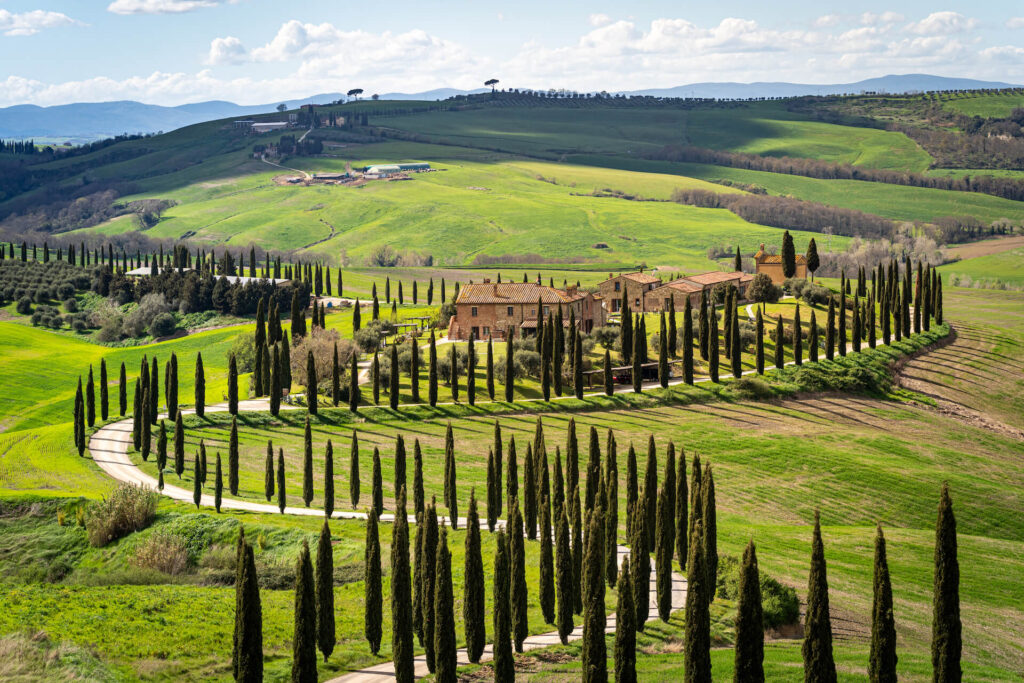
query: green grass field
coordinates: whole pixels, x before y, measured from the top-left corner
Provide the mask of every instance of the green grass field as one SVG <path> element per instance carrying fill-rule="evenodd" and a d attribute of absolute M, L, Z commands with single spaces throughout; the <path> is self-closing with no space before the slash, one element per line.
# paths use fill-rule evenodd
<path fill-rule="evenodd" d="M 948 282 L 948 275 L 968 276 L 980 286 L 999 289 L 1001 283 L 1018 288 L 1024 285 L 1024 248 L 1016 248 L 998 253 L 975 257 L 944 265 L 939 269 Z"/>
<path fill-rule="evenodd" d="M 1016 108 L 1024 107 L 1024 93 L 998 92 L 1000 93 L 971 93 L 958 97 L 946 100 L 942 104 L 943 108 L 969 116 L 979 116 L 987 118 L 1002 118 L 1007 116 Z"/>

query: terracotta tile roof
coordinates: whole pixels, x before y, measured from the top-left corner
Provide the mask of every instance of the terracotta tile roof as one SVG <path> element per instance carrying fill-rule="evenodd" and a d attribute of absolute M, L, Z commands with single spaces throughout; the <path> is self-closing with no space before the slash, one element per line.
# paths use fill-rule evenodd
<path fill-rule="evenodd" d="M 703 289 L 701 285 L 690 281 L 686 278 L 678 278 L 652 290 L 652 294 L 660 292 L 664 289 L 668 288 L 685 293 L 690 293 L 699 292 Z"/>
<path fill-rule="evenodd" d="M 661 281 L 658 277 L 638 270 L 637 272 L 625 273 L 608 279 L 603 282 L 607 282 L 619 278 L 627 279 L 644 284 L 657 283 Z"/>
<path fill-rule="evenodd" d="M 456 304 L 536 304 L 538 298 L 545 304 L 567 303 L 584 298 L 585 294 L 578 291 L 574 293 L 569 293 L 546 286 L 530 282 L 526 283 L 505 282 L 501 283 L 490 283 L 468 284 L 461 286 Z"/>
<path fill-rule="evenodd" d="M 723 271 L 712 271 L 704 273 L 690 276 L 682 279 L 705 286 L 730 281 L 739 280 L 742 274 L 736 271 L 727 272 Z"/>
<path fill-rule="evenodd" d="M 769 264 L 782 264 L 782 256 L 779 254 L 769 255 L 759 251 L 755 256 L 755 258 L 758 263 Z M 797 254 L 795 260 L 796 264 L 805 264 L 806 260 L 805 256 L 801 254 Z"/>

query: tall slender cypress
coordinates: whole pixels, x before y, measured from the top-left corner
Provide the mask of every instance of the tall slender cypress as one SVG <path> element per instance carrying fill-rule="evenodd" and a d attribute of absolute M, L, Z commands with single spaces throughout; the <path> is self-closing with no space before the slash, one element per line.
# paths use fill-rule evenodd
<path fill-rule="evenodd" d="M 236 619 L 233 667 L 235 680 L 240 683 L 260 683 L 263 679 L 262 612 L 253 547 L 243 541 L 242 545 L 244 552 L 239 554 L 242 566 L 236 585 Z"/>
<path fill-rule="evenodd" d="M 414 474 L 413 478 L 414 500 L 414 514 L 419 515 L 423 513 L 425 509 L 425 497 L 423 477 L 423 460 L 421 446 L 418 438 L 414 440 Z"/>
<path fill-rule="evenodd" d="M 303 499 L 305 507 L 309 508 L 314 496 L 312 445 L 311 427 L 308 415 L 305 422 L 304 435 L 303 472 Z"/>
<path fill-rule="evenodd" d="M 445 445 L 445 471 L 444 494 L 445 505 L 448 509 L 450 523 L 453 528 L 458 528 L 458 503 L 456 477 L 456 464 L 454 452 L 454 441 L 451 423 L 447 425 Z"/>
<path fill-rule="evenodd" d="M 126 368 L 124 362 L 122 362 L 120 367 L 118 392 L 119 396 L 119 415 L 123 417 L 127 411 L 127 383 Z M 202 415 L 197 410 L 197 414 Z"/>
<path fill-rule="evenodd" d="M 700 540 L 703 534 L 702 523 L 697 518 L 689 543 L 687 590 L 685 607 L 684 662 L 684 682 L 689 683 L 712 683 L 710 652 L 711 647 L 710 632 L 710 619 L 708 594 L 711 589 L 707 584 L 707 568 L 704 561 L 703 546 Z"/>
<path fill-rule="evenodd" d="M 563 644 L 567 644 L 569 635 L 573 630 L 574 626 L 573 621 L 574 601 L 573 592 L 573 571 L 572 556 L 570 544 L 570 532 L 565 505 L 555 511 L 559 518 L 556 523 L 555 548 L 555 556 L 557 592 L 557 626 L 560 639 Z"/>
<path fill-rule="evenodd" d="M 606 463 L 604 475 L 605 500 L 603 504 L 605 520 L 605 554 L 606 576 L 609 587 L 614 588 L 618 577 L 617 552 L 618 526 L 618 481 L 617 448 L 613 433 L 609 428 L 606 452 Z"/>
<path fill-rule="evenodd" d="M 185 456 L 184 451 L 184 440 L 185 436 L 184 429 L 182 422 L 182 414 L 180 410 L 175 420 L 174 446 L 174 470 L 179 479 L 183 473 L 185 464 L 184 461 Z"/>
<path fill-rule="evenodd" d="M 411 683 L 415 680 L 411 607 L 411 578 L 409 562 L 409 536 L 406 512 L 406 493 L 403 488 L 396 502 L 395 521 L 392 528 L 391 563 L 392 659 L 394 663 L 396 683 Z"/>
<path fill-rule="evenodd" d="M 379 517 L 383 511 L 383 490 L 380 455 L 379 448 L 375 446 L 373 450 L 372 463 L 372 504 Z"/>
<path fill-rule="evenodd" d="M 933 682 L 938 683 L 949 683 L 961 680 L 962 627 L 960 613 L 959 588 L 960 573 L 957 552 L 956 522 L 947 484 L 943 484 L 938 511 L 934 557 L 934 578 L 932 644 Z"/>
<path fill-rule="evenodd" d="M 819 357 L 818 354 L 819 338 L 815 312 L 812 307 L 809 327 L 808 340 L 808 360 L 811 362 L 818 362 Z"/>
<path fill-rule="evenodd" d="M 525 571 L 525 553 L 523 527 L 523 520 L 519 510 L 518 501 L 514 501 L 512 509 L 512 513 L 509 520 L 509 541 L 511 553 L 511 589 L 509 595 L 511 603 L 511 616 L 513 641 L 517 652 L 523 652 L 523 643 L 528 634 L 528 606 L 527 587 Z"/>
<path fill-rule="evenodd" d="M 597 506 L 589 516 L 589 523 L 586 538 L 586 556 L 584 561 L 583 598 L 584 605 L 582 659 L 582 680 L 586 683 L 603 683 L 607 681 L 607 661 L 605 635 L 606 622 L 605 601 L 604 550 L 604 521 L 601 509 Z"/>
<path fill-rule="evenodd" d="M 438 540 L 433 578 L 435 582 L 434 623 L 434 640 L 436 679 L 439 683 L 455 683 L 457 662 L 454 610 L 454 595 L 451 568 L 451 556 L 447 541 L 447 528 L 441 528 Z"/>
<path fill-rule="evenodd" d="M 693 333 L 692 310 L 691 304 L 689 296 L 687 296 L 684 312 L 683 337 L 683 362 L 684 380 L 686 384 L 693 385 Z"/>
<path fill-rule="evenodd" d="M 634 595 L 634 605 L 636 609 L 636 628 L 642 632 L 649 615 L 649 609 L 650 595 L 649 590 L 651 561 L 647 546 L 648 540 L 646 506 L 646 498 L 640 498 L 637 502 L 633 517 L 633 522 L 630 538 L 632 579 Z"/>
<path fill-rule="evenodd" d="M 316 644 L 316 607 L 313 571 L 308 542 L 304 540 L 297 563 L 294 608 L 293 657 L 291 671 L 291 680 L 295 683 L 317 683 Z"/>
<path fill-rule="evenodd" d="M 646 516 L 645 528 L 647 533 L 647 551 L 653 553 L 656 547 L 657 503 L 658 488 L 657 457 L 656 447 L 653 435 L 649 436 L 643 488 L 641 495 L 644 500 L 644 508 Z"/>
<path fill-rule="evenodd" d="M 239 450 L 238 441 L 237 418 L 233 416 L 229 439 L 229 490 L 232 495 L 237 495 L 239 487 Z"/>
<path fill-rule="evenodd" d="M 830 360 L 834 359 L 836 341 L 835 332 L 835 319 L 836 315 L 835 306 L 835 300 L 833 296 L 830 296 L 828 314 L 826 328 L 826 340 L 825 347 L 826 359 Z"/>
<path fill-rule="evenodd" d="M 759 570 L 754 542 L 751 538 L 744 551 L 740 569 L 735 627 L 735 666 L 734 679 L 735 683 L 762 683 L 765 679 L 763 666 L 764 650 L 764 632 Z"/>
<path fill-rule="evenodd" d="M 431 407 L 437 406 L 438 379 L 436 341 L 432 330 L 429 342 L 428 389 L 428 402 Z"/>
<path fill-rule="evenodd" d="M 554 625 L 556 624 L 556 604 L 553 547 L 552 543 L 551 514 L 550 499 L 546 496 L 542 496 L 540 502 L 539 529 L 541 550 L 540 555 L 540 573 L 539 601 L 545 622 Z"/>
<path fill-rule="evenodd" d="M 349 408 L 352 413 L 357 413 L 361 398 L 359 387 L 359 372 L 357 360 L 357 354 L 353 353 L 351 358 L 349 372 Z"/>
<path fill-rule="evenodd" d="M 875 543 L 871 643 L 869 661 L 869 679 L 874 683 L 895 683 L 897 676 L 896 634 L 893 607 L 892 591 L 887 561 L 886 544 L 881 525 L 878 524 Z"/>
<path fill-rule="evenodd" d="M 197 453 L 194 460 L 193 485 L 193 501 L 196 507 L 199 508 L 201 503 L 202 493 L 202 482 L 199 457 Z"/>
<path fill-rule="evenodd" d="M 774 361 L 776 369 L 783 369 L 785 362 L 785 339 L 782 315 L 780 314 L 777 319 L 775 339 L 775 344 Z"/>
<path fill-rule="evenodd" d="M 86 419 L 89 427 L 94 427 L 96 419 L 96 413 L 94 379 L 92 366 L 90 364 L 86 388 Z"/>
<path fill-rule="evenodd" d="M 356 431 L 353 431 L 351 440 L 349 462 L 349 489 L 350 501 L 353 508 L 358 506 L 360 498 L 360 477 L 358 436 Z"/>
<path fill-rule="evenodd" d="M 337 343 L 335 341 L 332 358 L 331 396 L 332 405 L 336 407 L 340 404 L 340 383 L 341 373 L 339 365 L 339 355 Z"/>
<path fill-rule="evenodd" d="M 100 417 L 102 421 L 107 421 L 109 413 L 109 390 L 106 364 L 105 359 L 101 359 L 100 363 L 99 380 L 100 404 Z M 173 418 L 173 414 L 168 416 Z"/>
<path fill-rule="evenodd" d="M 506 402 L 512 402 L 514 397 L 514 349 L 513 344 L 514 328 L 510 328 L 506 334 L 505 363 L 504 394 Z"/>
<path fill-rule="evenodd" d="M 316 623 L 317 645 L 326 663 L 336 644 L 335 626 L 333 582 L 334 584 L 334 571 L 333 552 L 329 522 L 325 518 L 318 542 L 316 571 L 315 575 L 316 593 Z"/>
<path fill-rule="evenodd" d="M 268 439 L 264 467 L 264 492 L 266 501 L 269 503 L 273 498 L 275 490 L 275 469 L 272 442 Z"/>
<path fill-rule="evenodd" d="M 494 659 L 493 666 L 495 683 L 514 683 L 515 676 L 514 665 L 514 658 L 511 641 L 512 636 L 510 595 L 511 589 L 511 577 L 509 543 L 505 531 L 499 529 L 496 539 L 496 550 L 494 566 L 493 593 L 493 651 Z"/>
<path fill-rule="evenodd" d="M 474 335 L 471 334 L 467 349 L 466 385 L 467 401 L 471 407 L 475 404 L 476 382 L 475 374 L 476 374 L 477 357 L 475 348 Z M 453 374 L 455 369 L 453 366 Z"/>
<path fill-rule="evenodd" d="M 228 392 L 229 413 L 236 416 L 238 412 L 238 378 L 237 363 L 233 353 L 229 361 Z"/>
<path fill-rule="evenodd" d="M 826 564 L 820 528 L 820 517 L 816 510 L 812 544 L 812 552 L 802 650 L 806 683 L 834 683 L 837 679 L 836 669 L 832 650 L 832 632 L 830 616 Z"/>
<path fill-rule="evenodd" d="M 668 622 L 672 609 L 672 557 L 674 553 L 674 509 L 672 497 L 673 492 L 667 481 L 658 496 L 655 561 L 656 579 L 656 602 L 659 616 L 663 622 Z"/>
<path fill-rule="evenodd" d="M 615 683 L 636 683 L 638 679 L 636 673 L 636 611 L 633 602 L 633 590 L 629 560 L 628 556 L 623 560 L 621 573 L 618 579 L 614 660 L 615 666 Z"/>
<path fill-rule="evenodd" d="M 428 669 L 432 672 L 436 672 L 436 664 L 434 646 L 434 628 L 435 620 L 434 605 L 435 593 L 434 570 L 436 563 L 437 542 L 439 533 L 438 520 L 436 509 L 436 499 L 427 507 L 424 517 L 423 530 L 423 544 L 418 561 L 422 564 L 418 566 L 416 574 L 420 581 L 419 594 L 423 635 L 423 643 Z"/>
<path fill-rule="evenodd" d="M 803 352 L 802 329 L 799 303 L 796 307 L 792 324 L 793 348 L 794 361 L 797 366 L 802 365 L 803 359 Z"/>
<path fill-rule="evenodd" d="M 333 446 L 331 439 L 328 439 L 326 444 L 325 455 L 324 488 L 324 509 L 325 517 L 329 519 L 333 515 L 335 501 L 334 478 L 334 469 Z"/>
<path fill-rule="evenodd" d="M 717 312 L 714 304 L 711 304 L 708 316 L 709 325 L 708 340 L 708 370 L 711 381 L 717 383 L 719 380 L 719 342 L 718 319 Z"/>
<path fill-rule="evenodd" d="M 382 635 L 382 605 L 383 601 L 382 586 L 381 551 L 379 537 L 378 519 L 375 511 L 371 508 L 368 513 L 364 559 L 364 635 L 369 645 L 371 653 L 375 655 L 379 652 Z"/>
<path fill-rule="evenodd" d="M 701 502 L 702 506 L 703 550 L 703 557 L 709 576 L 707 598 L 709 603 L 714 601 L 717 582 L 718 555 L 717 548 L 717 521 L 715 489 L 712 469 L 710 463 L 706 463 L 702 479 Z"/>
<path fill-rule="evenodd" d="M 688 526 L 688 488 L 685 452 L 681 452 L 678 461 L 676 477 L 675 513 L 676 531 L 675 537 L 676 541 L 676 558 L 682 570 L 686 570 L 687 564 L 689 527 Z"/>
<path fill-rule="evenodd" d="M 286 507 L 285 468 L 283 453 L 283 449 L 279 448 L 277 463 L 277 491 L 279 511 L 283 514 Z"/>
<path fill-rule="evenodd" d="M 485 579 L 482 559 L 479 516 L 474 488 L 471 492 L 467 516 L 466 533 L 464 544 L 464 581 L 462 594 L 466 649 L 469 662 L 478 663 L 486 644 L 485 621 Z"/>

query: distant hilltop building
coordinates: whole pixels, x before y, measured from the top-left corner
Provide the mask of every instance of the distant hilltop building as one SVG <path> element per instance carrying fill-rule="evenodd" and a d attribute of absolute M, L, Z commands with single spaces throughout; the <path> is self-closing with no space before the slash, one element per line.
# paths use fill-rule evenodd
<path fill-rule="evenodd" d="M 417 162 L 413 163 L 385 164 L 370 165 L 363 168 L 364 175 L 373 176 L 384 177 L 410 171 L 415 172 L 431 170 L 430 164 L 423 162 Z"/>
<path fill-rule="evenodd" d="M 625 291 L 631 312 L 657 312 L 669 310 L 674 300 L 675 311 L 683 311 L 688 297 L 694 307 L 699 305 L 701 292 L 705 290 L 709 292 L 720 283 L 735 286 L 743 298 L 748 283 L 752 280 L 753 275 L 735 271 L 712 271 L 684 277 L 665 283 L 660 278 L 642 271 L 613 275 L 609 274 L 609 278 L 598 285 L 602 301 L 610 313 L 617 314 L 621 312 L 623 295 Z"/>
<path fill-rule="evenodd" d="M 786 280 L 783 270 L 782 256 L 778 254 L 768 254 L 765 250 L 765 246 L 762 242 L 758 251 L 754 257 L 756 268 L 756 273 L 763 273 L 769 276 L 775 284 L 780 285 Z M 794 277 L 801 278 L 807 278 L 807 261 L 805 256 L 801 254 L 797 254 L 795 258 L 796 270 Z"/>

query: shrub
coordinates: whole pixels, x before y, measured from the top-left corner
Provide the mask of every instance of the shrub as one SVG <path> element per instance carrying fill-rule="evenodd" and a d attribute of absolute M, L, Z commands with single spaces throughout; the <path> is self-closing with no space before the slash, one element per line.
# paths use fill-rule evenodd
<path fill-rule="evenodd" d="M 292 374 L 294 382 L 304 386 L 306 382 L 308 352 L 312 350 L 318 379 L 318 390 L 322 393 L 330 391 L 333 368 L 334 347 L 337 342 L 340 369 L 348 368 L 356 347 L 352 341 L 341 338 L 337 330 L 313 327 L 307 335 L 301 338 L 290 352 Z"/>
<path fill-rule="evenodd" d="M 75 286 L 67 281 L 57 286 L 57 295 L 59 299 L 65 300 L 73 297 L 75 292 Z"/>
<path fill-rule="evenodd" d="M 149 329 L 150 335 L 154 337 L 161 337 L 169 335 L 173 333 L 176 327 L 176 322 L 173 315 L 165 312 L 157 315 L 150 324 Z"/>
<path fill-rule="evenodd" d="M 169 312 L 170 307 L 162 293 L 153 293 L 143 296 L 140 302 L 126 317 L 123 324 L 124 333 L 132 337 L 144 336 L 154 319 L 160 315 Z"/>
<path fill-rule="evenodd" d="M 144 542 L 137 548 L 130 561 L 133 566 L 143 569 L 152 569 L 166 574 L 177 575 L 185 572 L 189 563 L 188 553 L 184 541 L 180 536 L 161 530 L 156 530 L 148 536 Z"/>
<path fill-rule="evenodd" d="M 515 350 L 513 359 L 516 378 L 531 377 L 539 377 L 541 366 L 541 358 L 540 354 L 532 350 Z"/>
<path fill-rule="evenodd" d="M 246 332 L 237 335 L 234 340 L 231 346 L 226 353 L 226 360 L 229 365 L 230 359 L 234 355 L 236 362 L 238 372 L 242 374 L 252 372 L 255 366 L 255 347 L 254 334 Z M 305 364 L 305 355 L 303 354 L 302 359 Z M 295 357 L 294 349 L 291 356 Z"/>
<path fill-rule="evenodd" d="M 356 344 L 363 353 L 372 353 L 379 348 L 381 336 L 381 330 L 379 325 L 375 325 L 371 324 L 364 327 L 354 332 L 353 337 Z"/>
<path fill-rule="evenodd" d="M 86 529 L 91 545 L 101 547 L 128 534 L 146 527 L 154 517 L 159 494 L 151 489 L 125 483 L 119 485 L 111 495 L 91 505 L 86 518 Z"/>
<path fill-rule="evenodd" d="M 765 628 L 773 628 L 788 624 L 796 623 L 799 618 L 799 600 L 796 590 L 782 584 L 762 571 L 759 576 L 762 597 L 763 619 Z M 722 554 L 719 559 L 716 595 L 725 599 L 734 600 L 738 598 L 740 563 L 736 557 Z"/>
<path fill-rule="evenodd" d="M 620 332 L 618 328 L 613 326 L 602 326 L 594 329 L 591 333 L 590 337 L 598 344 L 608 350 L 614 349 L 615 345 L 619 340 L 620 336 Z"/>
<path fill-rule="evenodd" d="M 439 378 L 446 384 L 450 384 L 452 375 L 452 371 L 450 353 L 450 348 L 441 345 L 438 349 L 437 369 Z M 464 375 L 466 364 L 468 361 L 468 352 L 462 349 L 456 349 L 456 365 L 455 372 L 460 376 Z"/>
<path fill-rule="evenodd" d="M 73 313 L 78 312 L 78 304 L 76 299 L 72 296 L 73 297 L 66 298 L 63 303 L 64 309 L 69 313 Z"/>
<path fill-rule="evenodd" d="M 809 304 L 827 304 L 831 294 L 829 289 L 815 283 L 810 283 L 802 289 L 802 297 L 805 302 Z"/>
<path fill-rule="evenodd" d="M 32 305 L 32 300 L 27 296 L 21 296 L 18 301 L 16 307 L 16 311 L 20 314 L 25 315 L 29 315 L 33 312 Z"/>

